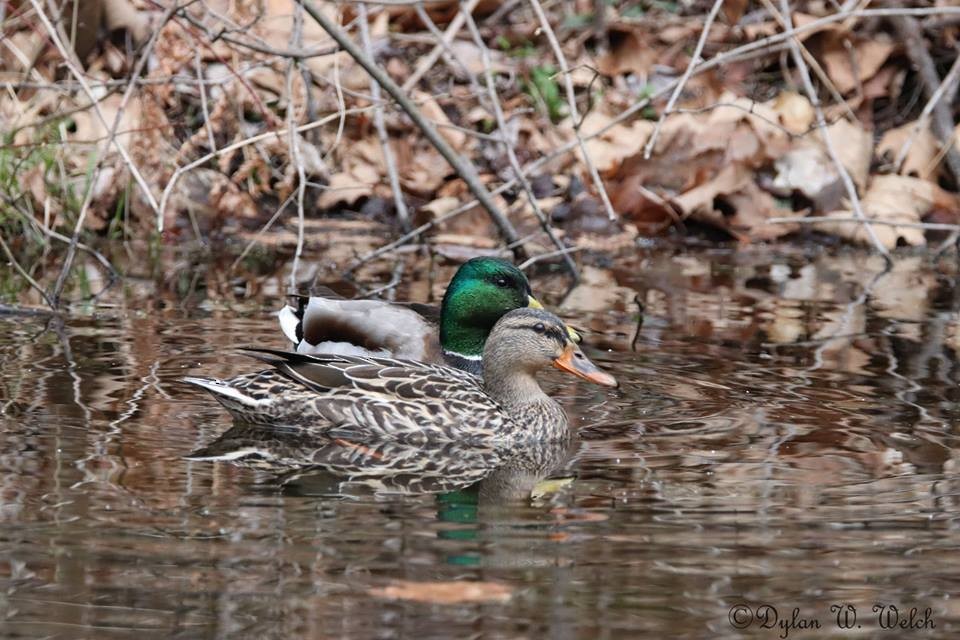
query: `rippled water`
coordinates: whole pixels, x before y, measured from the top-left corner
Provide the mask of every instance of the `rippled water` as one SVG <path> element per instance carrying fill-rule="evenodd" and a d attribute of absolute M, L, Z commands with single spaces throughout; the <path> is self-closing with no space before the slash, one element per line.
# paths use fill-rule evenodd
<path fill-rule="evenodd" d="M 58 323 L 44 317 L 0 315 L 0 635 L 7 637 L 510 637 L 738 637 L 747 626 L 753 637 L 954 637 L 960 624 L 960 551 L 957 417 L 960 291 L 954 262 L 907 256 L 882 274 L 883 262 L 857 253 L 782 254 L 755 249 L 744 253 L 649 251 L 625 268 L 588 270 L 588 284 L 562 301 L 559 279 L 541 278 L 533 286 L 587 334 L 589 355 L 619 377 L 622 389 L 611 391 L 550 377 L 578 430 L 570 445 L 500 460 L 482 452 L 330 449 L 301 433 L 261 433 L 236 426 L 211 399 L 176 382 L 184 374 L 232 375 L 256 367 L 229 347 L 250 344 L 284 346 L 272 315 L 284 276 L 260 279 L 256 300 L 176 303 L 159 293 L 149 304 L 122 296 Z M 897 606 L 904 623 L 914 606 L 916 629 L 883 630 L 875 605 Z M 326 463 L 326 470 L 279 471 L 304 456 Z M 387 477 L 363 460 L 400 461 L 400 472 Z M 399 292 L 423 300 L 429 288 L 416 281 Z M 186 459 L 191 456 L 235 458 L 234 462 Z M 645 305 L 639 334 L 636 299 Z"/>

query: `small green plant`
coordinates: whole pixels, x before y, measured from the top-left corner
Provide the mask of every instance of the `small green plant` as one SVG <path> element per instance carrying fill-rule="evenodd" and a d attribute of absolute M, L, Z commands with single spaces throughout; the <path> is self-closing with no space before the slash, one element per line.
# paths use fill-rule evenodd
<path fill-rule="evenodd" d="M 561 96 L 559 85 L 556 78 L 556 72 L 551 65 L 534 67 L 530 72 L 530 78 L 526 83 L 525 90 L 531 97 L 535 103 L 543 109 L 554 123 L 558 122 L 567 116 L 566 104 Z"/>
<path fill-rule="evenodd" d="M 573 30 L 577 29 L 581 29 L 590 25 L 593 21 L 594 17 L 594 13 L 584 13 L 580 14 L 571 14 L 566 16 L 563 21 L 562 26 L 565 29 L 569 29 Z"/>
<path fill-rule="evenodd" d="M 537 51 L 533 43 L 528 40 L 524 40 L 518 43 L 511 42 L 508 38 L 503 35 L 499 35 L 495 41 L 497 47 L 511 57 L 516 58 L 526 58 L 535 55 Z"/>
<path fill-rule="evenodd" d="M 645 84 L 638 93 L 638 101 L 646 99 L 650 99 L 655 95 L 655 90 L 653 86 L 649 84 Z M 657 120 L 659 116 L 656 110 L 651 104 L 641 110 L 640 114 L 644 119 L 651 120 Z"/>

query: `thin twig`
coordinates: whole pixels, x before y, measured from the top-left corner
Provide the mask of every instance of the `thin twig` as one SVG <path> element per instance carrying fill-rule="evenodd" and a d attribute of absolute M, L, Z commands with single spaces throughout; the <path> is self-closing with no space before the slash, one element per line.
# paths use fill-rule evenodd
<path fill-rule="evenodd" d="M 458 13 L 454 16 L 440 40 L 428 54 L 421 59 L 416 68 L 402 86 L 404 91 L 408 92 L 415 87 L 424 74 L 432 68 L 444 50 L 448 48 L 450 44 L 464 25 L 465 15 L 471 15 L 480 0 L 467 0 Z M 418 2 L 417 6 L 422 9 L 422 3 Z"/>
<path fill-rule="evenodd" d="M 374 124 L 377 132 L 381 147 L 394 201 L 397 216 L 403 230 L 409 230 L 409 214 L 402 192 L 395 157 L 391 148 L 388 133 L 386 128 L 383 105 L 377 104 L 374 113 Z M 367 56 L 373 60 L 373 51 L 369 31 L 367 9 L 365 4 L 360 4 L 358 8 L 360 40 Z M 381 100 L 381 88 L 377 81 L 371 76 L 370 81 L 370 91 L 376 104 Z"/>
<path fill-rule="evenodd" d="M 955 87 L 957 77 L 960 76 L 960 56 L 956 59 L 946 77 L 941 81 L 929 53 L 923 44 L 923 37 L 919 23 L 914 17 L 900 16 L 893 19 L 894 25 L 906 45 L 908 56 L 920 75 L 924 92 L 928 99 L 917 125 L 933 112 L 932 128 L 935 135 L 946 147 L 946 162 L 956 181 L 960 184 L 960 151 L 950 146 L 954 138 L 954 124 L 949 105 L 952 101 L 951 93 Z M 898 172 L 909 148 L 909 144 L 905 144 L 898 154 L 896 165 Z M 941 99 L 945 93 L 949 97 L 944 103 Z"/>
<path fill-rule="evenodd" d="M 910 136 L 902 145 L 894 161 L 894 171 L 899 173 L 910 149 L 922 130 L 927 126 L 927 122 L 931 113 L 951 87 L 960 77 L 960 56 L 958 56 L 945 77 L 924 107 L 914 126 Z"/>
<path fill-rule="evenodd" d="M 661 116 L 658 120 L 653 131 L 644 147 L 643 156 L 645 160 L 649 160 L 664 122 L 674 107 L 686 84 L 692 75 L 695 68 L 699 63 L 711 27 L 723 3 L 723 0 L 715 0 L 713 5 L 705 20 L 701 34 L 687 67 L 683 75 L 673 91 Z"/>
<path fill-rule="evenodd" d="M 334 54 L 339 51 L 339 47 L 333 46 L 320 47 L 308 50 L 299 49 L 291 50 L 278 49 L 261 43 L 248 42 L 237 39 L 227 35 L 220 35 L 219 39 L 234 45 L 246 48 L 269 55 L 286 58 L 294 58 L 302 60 L 318 57 L 324 57 Z"/>
<path fill-rule="evenodd" d="M 429 15 L 423 7 L 422 3 L 419 3 L 415 6 L 418 16 L 438 42 L 443 47 L 443 51 L 449 59 L 444 62 L 454 70 L 451 62 L 455 62 L 460 67 L 460 71 L 464 74 L 471 86 L 479 94 L 479 83 L 476 76 L 458 54 L 451 48 L 444 32 L 441 32 Z M 416 83 L 410 83 L 409 79 L 404 83 L 403 88 L 408 91 L 414 87 Z M 472 14 L 473 7 L 465 7 L 464 10 Z M 452 21 L 448 29 L 453 25 Z M 422 59 L 421 64 L 426 62 Z M 435 61 L 429 65 L 431 66 L 436 62 Z M 455 18 L 460 16 L 459 12 Z M 419 71 L 420 65 L 417 66 Z"/>
<path fill-rule="evenodd" d="M 604 184 L 590 155 L 579 129 L 580 117 L 578 111 L 574 89 L 568 63 L 554 32 L 543 10 L 539 0 L 530 0 L 531 5 L 538 18 L 542 30 L 545 34 L 560 68 L 560 72 L 564 80 L 570 118 L 574 128 L 574 133 L 577 140 L 584 163 L 587 167 L 594 185 L 607 213 L 608 220 L 616 220 L 617 216 L 611 203 Z"/>
<path fill-rule="evenodd" d="M 46 304 L 55 312 L 58 307 L 40 284 L 34 280 L 25 269 L 18 262 L 1 235 L 0 236 L 0 246 L 6 255 L 9 262 L 18 273 L 26 280 L 28 284 L 40 294 Z"/>
<path fill-rule="evenodd" d="M 159 212 L 158 205 L 151 192 L 149 187 L 124 146 L 117 138 L 117 130 L 123 113 L 137 84 L 131 83 L 125 91 L 112 125 L 108 124 L 102 110 L 87 83 L 74 54 L 66 48 L 57 29 L 50 21 L 37 0 L 30 0 L 33 7 L 67 66 L 93 104 L 94 110 L 100 122 L 109 132 L 109 139 L 105 145 L 105 150 L 112 144 L 116 147 L 144 194 L 152 209 Z M 75 255 L 80 233 L 93 198 L 94 191 L 105 157 L 99 156 L 92 178 L 88 182 L 85 197 L 79 213 L 72 239 L 62 268 L 56 280 L 50 297 L 54 304 L 58 303 Z M 131 74 L 134 79 L 140 76 L 157 41 L 160 31 L 158 27 L 146 45 Z M 161 21 L 161 26 L 167 22 L 181 7 L 178 1 L 166 11 Z M 185 7 L 197 0 L 188 0 Z"/>
<path fill-rule="evenodd" d="M 333 62 L 333 82 L 337 98 L 337 106 L 339 119 L 336 134 L 333 142 L 323 156 L 324 162 L 340 144 L 345 126 L 346 116 L 346 109 L 344 97 L 344 91 L 341 83 L 340 74 L 340 67 L 339 56 L 335 56 Z"/>
<path fill-rule="evenodd" d="M 74 241 L 71 238 L 56 231 L 43 224 L 28 213 L 23 211 L 16 207 L 12 207 L 15 212 L 28 223 L 45 235 L 69 245 Z M 111 279 L 118 278 L 119 274 L 115 267 L 111 264 L 109 260 L 98 251 L 82 242 L 76 242 L 76 247 L 81 250 L 89 254 L 100 263 L 109 274 Z M 12 206 L 14 200 L 8 197 L 4 194 L 0 193 L 0 197 L 5 200 Z"/>
<path fill-rule="evenodd" d="M 297 242 L 290 277 L 290 291 L 295 293 L 297 284 L 297 275 L 304 244 L 304 231 L 305 223 L 304 200 L 307 181 L 300 150 L 300 134 L 296 132 L 296 112 L 293 92 L 294 88 L 293 79 L 295 72 L 302 62 L 296 58 L 291 58 L 288 65 L 286 82 L 287 100 L 288 139 L 291 159 L 297 172 L 297 205 L 298 223 Z M 303 38 L 303 9 L 301 5 L 296 5 L 293 18 L 293 31 L 292 38 L 294 46 L 301 47 Z M 305 92 L 309 93 L 311 87 L 304 82 L 303 85 Z"/>
<path fill-rule="evenodd" d="M 922 16 L 960 15 L 960 7 L 939 7 L 935 8 L 872 9 L 842 11 L 720 53 L 696 66 L 692 74 L 699 74 L 727 64 L 778 50 L 786 42 L 799 35 L 820 29 L 831 24 L 855 18 L 860 19 L 903 15 Z M 436 225 L 468 211 L 478 205 L 478 200 L 470 200 L 458 208 L 420 226 L 408 233 L 360 257 L 349 269 L 352 270 L 393 250 Z M 582 136 L 585 142 L 601 136 L 620 124 L 628 120 L 657 100 L 665 96 L 679 84 L 679 79 L 662 86 L 648 97 L 638 100 L 598 130 Z M 562 145 L 523 167 L 523 175 L 529 176 L 551 162 L 577 148 L 579 141 L 573 140 Z M 494 189 L 491 195 L 499 195 L 516 187 L 519 180 L 512 178 Z"/>
<path fill-rule="evenodd" d="M 857 119 L 856 115 L 850 107 L 818 60 L 802 43 L 798 43 L 801 52 L 806 62 L 829 93 L 836 104 L 842 107 L 848 117 L 853 120 Z M 783 29 L 788 30 L 790 26 L 777 11 L 771 0 L 761 0 L 761 2 Z M 854 68 L 854 76 L 859 83 L 859 76 Z M 855 66 L 856 61 L 851 59 L 851 65 Z"/>
<path fill-rule="evenodd" d="M 162 213 L 165 209 L 173 189 L 182 175 L 210 161 L 249 145 L 255 144 L 264 140 L 275 137 L 280 140 L 290 133 L 290 129 L 285 128 L 278 130 L 264 132 L 236 142 L 221 148 L 176 169 L 162 192 L 160 202 L 160 210 L 161 214 L 158 220 L 158 232 L 162 232 L 164 227 Z M 341 117 L 341 113 L 334 113 L 315 121 L 297 127 L 295 131 L 300 134 L 325 125 Z M 347 110 L 345 114 L 354 114 L 372 110 L 373 106 L 360 107 Z"/>
<path fill-rule="evenodd" d="M 284 201 L 277 209 L 273 216 L 258 231 L 241 252 L 231 265 L 229 271 L 232 273 L 264 234 L 268 231 L 293 200 L 297 192 L 291 192 Z"/>
<path fill-rule="evenodd" d="M 564 247 L 559 249 L 534 256 L 519 264 L 517 268 L 521 270 L 525 270 L 536 263 L 550 258 L 562 255 L 567 256 L 572 253 L 586 249 L 582 246 L 571 246 L 569 247 Z"/>
<path fill-rule="evenodd" d="M 814 108 L 818 130 L 828 153 L 843 183 L 855 215 L 864 225 L 870 239 L 877 251 L 889 261 L 891 256 L 885 246 L 880 242 L 870 221 L 863 212 L 857 190 L 846 168 L 841 161 L 828 131 L 819 97 L 812 83 L 809 72 L 800 49 L 799 40 L 795 37 L 789 41 L 791 54 L 800 76 L 809 101 Z M 790 13 L 789 0 L 780 0 L 781 14 L 784 22 L 788 29 L 792 29 L 792 18 Z"/>
<path fill-rule="evenodd" d="M 391 278 L 386 284 L 363 293 L 363 298 L 371 298 L 385 292 L 388 294 L 387 299 L 392 302 L 394 298 L 395 289 L 401 282 L 404 269 L 404 262 L 401 260 L 397 260 L 392 271 Z"/>
<path fill-rule="evenodd" d="M 209 147 L 211 151 L 216 151 L 216 143 L 209 112 L 207 98 L 203 80 L 203 73 L 201 56 L 199 48 L 195 53 L 195 65 L 198 81 L 198 87 L 201 104 L 201 109 L 204 119 L 204 127 L 207 135 Z"/>
<path fill-rule="evenodd" d="M 862 224 L 863 220 L 853 216 L 834 217 L 828 216 L 809 216 L 807 217 L 776 217 L 765 220 L 765 224 L 817 224 L 850 223 Z M 901 222 L 882 220 L 870 220 L 870 224 L 885 226 L 905 228 L 912 228 L 926 230 L 953 231 L 960 231 L 960 225 L 943 223 Z"/>
<path fill-rule="evenodd" d="M 525 193 L 533 211 L 543 229 L 551 241 L 558 249 L 562 250 L 566 248 L 562 241 L 557 237 L 552 228 L 547 217 L 541 209 L 531 185 L 523 173 L 522 168 L 514 150 L 514 146 L 507 138 L 507 124 L 495 85 L 489 51 L 470 13 L 464 13 L 466 24 L 476 45 L 480 49 L 489 100 L 492 106 L 500 138 L 500 142 L 517 179 Z M 562 253 L 565 266 L 575 281 L 579 280 L 579 275 L 575 262 L 570 258 L 569 252 Z"/>
<path fill-rule="evenodd" d="M 115 131 L 117 126 L 110 127 L 76 60 L 74 55 L 66 48 L 61 39 L 57 30 L 46 15 L 40 6 L 38 0 L 30 0 L 40 19 L 44 24 L 50 38 L 62 56 L 66 65 L 90 100 L 98 119 L 105 128 Z M 148 185 L 124 146 L 114 136 L 109 140 L 117 149 L 143 192 L 148 203 L 155 212 L 158 205 L 151 192 Z M 145 48 L 131 76 L 137 78 L 145 66 L 160 31 L 159 26 Z M 119 122 L 124 107 L 129 100 L 128 96 L 137 84 L 131 82 L 115 118 L 115 123 Z M 165 13 L 163 22 L 170 19 L 174 13 L 183 7 L 176 3 Z M 191 4 L 197 0 L 188 0 L 187 5 Z"/>
<path fill-rule="evenodd" d="M 431 143 L 463 180 L 497 226 L 505 241 L 512 242 L 517 238 L 517 233 L 512 224 L 499 209 L 490 193 L 482 183 L 476 169 L 470 161 L 456 153 L 430 122 L 426 120 L 416 106 L 382 69 L 363 52 L 342 30 L 315 7 L 314 3 L 309 0 L 298 0 L 317 23 L 388 92 L 420 129 Z M 517 258 L 522 260 L 526 258 L 521 246 L 515 252 Z"/>

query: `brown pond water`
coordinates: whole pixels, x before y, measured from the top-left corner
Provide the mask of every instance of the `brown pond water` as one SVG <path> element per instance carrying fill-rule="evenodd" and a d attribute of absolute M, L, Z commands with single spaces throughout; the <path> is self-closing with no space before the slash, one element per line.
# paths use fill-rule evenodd
<path fill-rule="evenodd" d="M 417 637 L 694 638 L 739 637 L 748 625 L 750 637 L 955 637 L 960 626 L 960 444 L 956 425 L 960 415 L 960 298 L 954 261 L 906 256 L 881 275 L 882 262 L 855 252 L 693 251 L 651 250 L 613 271 L 589 271 L 590 284 L 562 300 L 559 277 L 534 278 L 534 288 L 586 334 L 589 355 L 620 378 L 615 392 L 552 377 L 547 382 L 568 409 L 579 436 L 567 446 L 506 459 L 460 451 L 375 450 L 368 458 L 404 467 L 390 476 L 359 452 L 331 451 L 302 434 L 265 434 L 236 426 L 208 396 L 177 383 L 186 374 L 232 375 L 257 366 L 229 349 L 244 344 L 284 346 L 273 316 L 286 278 L 282 272 L 242 285 L 207 271 L 208 287 L 256 293 L 216 301 L 185 274 L 192 295 L 182 301 L 135 279 L 59 326 L 43 317 L 0 315 L 0 636 L 39 638 Z M 420 267 L 411 269 L 397 297 L 423 300 L 440 292 L 453 267 L 446 267 L 429 286 Z M 896 621 L 872 611 L 875 605 L 894 606 L 919 629 L 882 629 Z M 291 474 L 279 467 L 308 460 L 329 462 L 327 469 Z M 635 296 L 645 303 L 644 321 L 637 337 Z M 424 593 L 424 583 L 453 582 L 439 593 Z M 186 459 L 197 452 L 235 462 Z"/>

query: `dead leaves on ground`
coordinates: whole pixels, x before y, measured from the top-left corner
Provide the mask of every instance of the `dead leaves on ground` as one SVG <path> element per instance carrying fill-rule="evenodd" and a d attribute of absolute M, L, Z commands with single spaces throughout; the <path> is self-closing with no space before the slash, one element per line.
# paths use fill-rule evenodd
<path fill-rule="evenodd" d="M 722 229 L 744 241 L 771 240 L 800 229 L 797 223 L 770 223 L 773 218 L 824 214 L 844 219 L 853 215 L 842 177 L 816 127 L 814 109 L 806 98 L 786 91 L 770 101 L 758 103 L 728 93 L 721 96 L 715 108 L 667 116 L 650 158 L 644 158 L 644 148 L 656 126 L 648 121 L 612 125 L 612 117 L 591 113 L 582 129 L 588 133 L 611 127 L 586 145 L 606 178 L 616 210 L 648 232 L 664 228 L 678 216 Z M 917 224 L 935 209 L 956 221 L 960 208 L 959 200 L 933 183 L 937 147 L 928 133 L 911 125 L 890 132 L 875 146 L 872 134 L 859 124 L 841 118 L 826 127 L 840 162 L 858 190 L 866 216 L 887 223 Z M 885 247 L 925 244 L 923 231 L 887 225 L 874 229 Z M 817 224 L 816 229 L 859 243 L 872 243 L 862 224 Z M 871 168 L 898 151 L 916 133 L 902 168 L 904 175 L 871 174 Z"/>
<path fill-rule="evenodd" d="M 702 16 L 652 7 L 642 14 L 614 2 L 603 23 L 556 24 L 584 119 L 575 131 L 559 78 L 545 70 L 556 61 L 523 5 L 482 26 L 506 118 L 505 132 L 497 131 L 493 110 L 476 83 L 484 73 L 482 51 L 462 32 L 433 67 L 423 64 L 436 41 L 412 6 L 369 7 L 371 48 L 378 62 L 398 83 L 425 72 L 410 96 L 456 152 L 472 159 L 491 189 L 515 176 L 497 136 L 502 133 L 523 164 L 539 160 L 586 134 L 586 153 L 601 173 L 620 221 L 610 225 L 579 150 L 552 158 L 531 182 L 587 186 L 534 193 L 510 192 L 497 197 L 524 236 L 537 232 L 532 199 L 557 223 L 559 234 L 597 248 L 692 221 L 721 229 L 743 242 L 776 239 L 802 226 L 769 222 L 777 217 L 852 215 L 842 177 L 816 131 L 815 111 L 790 74 L 764 86 L 766 100 L 755 100 L 756 72 L 777 63 L 773 55 L 690 77 L 675 110 L 662 124 L 651 157 L 644 158 L 644 147 L 656 128 L 656 113 L 649 111 L 619 124 L 614 118 L 638 99 L 682 74 L 703 27 Z M 178 233 L 238 222 L 245 227 L 261 224 L 298 190 L 298 161 L 309 186 L 304 208 L 308 217 L 364 211 L 382 222 L 393 211 L 383 147 L 375 129 L 369 76 L 344 52 L 320 53 L 302 59 L 310 74 L 290 73 L 289 58 L 268 51 L 290 52 L 296 2 L 289 0 L 196 3 L 160 26 L 158 7 L 131 0 L 103 0 L 89 4 L 91 24 L 127 31 L 135 43 L 159 29 L 143 84 L 120 112 L 120 93 L 99 96 L 108 124 L 119 114 L 117 139 L 129 152 L 156 200 L 178 167 L 201 160 L 193 176 L 173 188 L 165 220 Z M 874 123 L 874 100 L 898 94 L 907 73 L 900 44 L 875 26 L 837 21 L 800 32 L 799 38 L 818 63 L 814 70 L 827 101 L 828 132 L 863 201 L 866 214 L 886 222 L 957 221 L 957 197 L 940 189 L 943 148 L 923 122 L 889 128 Z M 75 144 L 58 158 L 57 171 L 79 187 L 92 158 L 104 158 L 89 224 L 101 228 L 123 194 L 129 193 L 136 216 L 151 223 L 155 217 L 109 140 L 110 131 L 80 93 L 24 90 L 0 100 L 0 125 L 12 125 L 16 144 L 38 144 L 38 130 L 59 113 L 68 112 L 70 125 L 55 142 Z M 484 252 L 495 229 L 478 208 L 447 222 L 443 215 L 470 197 L 463 182 L 402 112 L 392 107 L 385 109 L 386 127 L 402 190 L 415 222 L 441 221 L 433 232 L 446 246 Z M 781 24 L 739 0 L 726 3 L 706 39 L 705 57 L 782 31 Z M 10 32 L 1 60 L 16 75 L 51 84 L 61 74 L 57 52 L 40 37 L 42 28 Z M 25 172 L 24 189 L 36 213 L 66 221 L 53 174 L 35 165 Z M 127 78 L 136 60 L 107 42 L 82 60 L 91 83 Z M 304 21 L 304 49 L 321 50 L 333 44 L 328 35 L 310 19 Z M 885 245 L 923 243 L 923 233 L 888 227 L 881 234 Z M 530 89 L 534 72 L 556 84 L 559 108 L 546 109 L 543 91 Z M 356 7 L 326 3 L 319 10 L 344 25 L 356 22 Z M 440 2 L 425 7 L 442 30 L 457 12 L 456 2 Z M 792 19 L 801 28 L 820 20 L 828 10 L 804 3 Z M 815 227 L 860 243 L 863 229 L 841 222 Z M 260 135 L 327 117 L 325 125 L 303 133 Z M 505 6 L 494 0 L 481 2 L 474 16 L 480 20 Z M 581 19 L 594 9 L 592 1 L 572 2 Z M 225 23 L 248 26 L 207 37 Z"/>
<path fill-rule="evenodd" d="M 916 224 L 934 209 L 956 211 L 958 202 L 955 196 L 946 192 L 934 183 L 917 178 L 897 175 L 879 175 L 873 178 L 861 202 L 865 216 L 869 219 L 892 223 Z M 906 226 L 874 225 L 873 229 L 879 240 L 886 248 L 891 249 L 902 243 L 913 246 L 924 245 L 925 241 L 922 229 Z M 862 244 L 870 244 L 868 232 L 863 225 L 846 223 L 823 224 L 823 230 Z M 852 211 L 844 210 L 830 213 L 825 217 L 849 218 L 854 215 Z"/>

